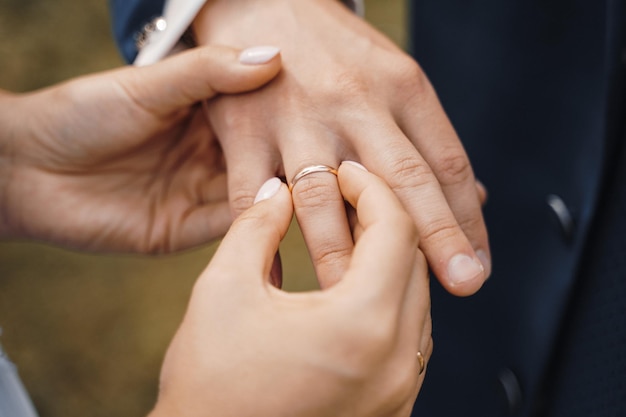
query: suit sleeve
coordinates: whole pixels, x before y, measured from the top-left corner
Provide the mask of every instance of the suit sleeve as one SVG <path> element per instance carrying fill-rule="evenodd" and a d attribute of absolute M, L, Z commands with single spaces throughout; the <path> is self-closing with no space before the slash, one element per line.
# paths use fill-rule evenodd
<path fill-rule="evenodd" d="M 120 51 L 125 60 L 129 63 L 133 62 L 138 53 L 135 43 L 135 37 L 137 33 L 141 31 L 144 26 L 155 18 L 162 15 L 164 6 L 165 0 L 109 0 L 109 5 L 112 17 L 112 26 L 115 40 Z"/>

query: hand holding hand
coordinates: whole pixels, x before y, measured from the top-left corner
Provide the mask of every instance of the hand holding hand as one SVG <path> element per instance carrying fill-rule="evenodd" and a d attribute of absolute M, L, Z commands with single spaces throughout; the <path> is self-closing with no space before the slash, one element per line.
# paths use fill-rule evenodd
<path fill-rule="evenodd" d="M 242 47 L 261 41 L 281 47 L 284 70 L 271 85 L 257 92 L 220 98 L 209 105 L 209 116 L 224 150 L 229 170 L 229 197 L 233 211 L 238 214 L 251 205 L 256 191 L 266 177 L 283 176 L 289 181 L 305 167 L 322 164 L 335 168 L 342 159 L 359 161 L 389 184 L 406 208 L 417 226 L 421 246 L 433 271 L 448 290 L 456 295 L 468 295 L 478 290 L 490 272 L 489 245 L 473 174 L 468 158 L 429 81 L 418 65 L 390 41 L 348 10 L 338 0 L 213 0 L 208 2 L 194 23 L 195 35 L 201 44 L 227 44 Z M 348 267 L 352 242 L 343 208 L 343 201 L 333 177 L 319 176 L 300 181 L 293 191 L 295 210 L 322 287 L 332 285 Z"/>
<path fill-rule="evenodd" d="M 196 283 L 186 315 L 168 351 L 162 371 L 159 400 L 151 416 L 223 417 L 269 416 L 310 417 L 329 416 L 408 416 L 423 380 L 423 365 L 416 353 L 420 351 L 423 358 L 429 359 L 432 348 L 428 276 L 425 260 L 418 250 L 415 226 L 389 188 L 375 176 L 350 164 L 342 164 L 338 173 L 339 188 L 349 203 L 356 208 L 355 244 L 349 256 L 347 270 L 333 286 L 322 290 L 306 293 L 285 293 L 270 284 L 269 275 L 275 252 L 289 225 L 293 211 L 291 198 L 286 186 L 276 179 L 266 182 L 258 195 L 264 199 L 242 214 L 233 224 L 210 264 Z"/>
<path fill-rule="evenodd" d="M 227 202 L 226 180 L 222 152 L 202 111 L 200 103 L 220 93 L 238 93 L 260 88 L 281 70 L 277 48 L 258 48 L 245 51 L 240 58 L 239 51 L 230 48 L 213 46 L 184 53 L 152 66 L 139 68 L 130 67 L 81 78 L 44 90 L 24 95 L 0 95 L 0 204 L 0 235 L 44 240 L 79 248 L 110 251 L 169 252 L 201 244 L 223 235 L 232 221 Z M 252 55 L 258 65 L 247 65 L 239 61 L 249 62 Z"/>

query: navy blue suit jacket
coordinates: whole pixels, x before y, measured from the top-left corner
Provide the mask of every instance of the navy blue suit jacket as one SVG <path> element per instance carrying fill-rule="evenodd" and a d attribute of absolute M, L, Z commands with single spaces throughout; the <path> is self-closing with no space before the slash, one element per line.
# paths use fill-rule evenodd
<path fill-rule="evenodd" d="M 458 416 L 540 415 L 551 400 L 545 396 L 559 376 L 550 375 L 551 362 L 562 348 L 559 338 L 574 285 L 583 262 L 589 234 L 608 161 L 618 139 L 612 135 L 624 117 L 611 117 L 611 105 L 619 92 L 614 83 L 620 62 L 622 13 L 617 1 L 576 0 L 572 1 L 422 0 L 411 3 L 412 52 L 432 81 L 469 154 L 478 178 L 486 184 L 490 196 L 485 211 L 494 261 L 493 276 L 478 295 L 464 300 L 453 298 L 434 288 L 433 305 L 435 352 L 416 410 L 429 410 L 421 415 Z M 585 371 L 585 358 L 580 358 L 581 371 Z M 450 401 L 444 402 L 446 391 Z"/>
<path fill-rule="evenodd" d="M 517 1 L 419 0 L 411 3 L 412 52 L 431 79 L 470 156 L 478 178 L 484 182 L 490 192 L 485 211 L 494 261 L 492 277 L 476 296 L 456 299 L 433 283 L 433 315 L 435 348 L 424 387 L 416 404 L 415 415 L 451 417 L 458 416 L 480 417 L 542 414 L 549 402 L 546 385 L 558 380 L 551 373 L 550 363 L 561 348 L 559 336 L 583 256 L 607 164 L 614 146 L 614 124 L 624 121 L 611 115 L 611 104 L 615 97 L 615 74 L 620 65 L 622 11 L 617 0 L 524 0 Z M 129 38 L 162 7 L 162 0 L 112 0 L 116 35 L 127 59 L 134 57 Z"/>

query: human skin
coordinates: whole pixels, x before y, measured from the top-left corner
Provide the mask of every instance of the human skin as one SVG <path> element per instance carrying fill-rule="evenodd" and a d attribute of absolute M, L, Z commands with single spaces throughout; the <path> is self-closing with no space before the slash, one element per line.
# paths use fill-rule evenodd
<path fill-rule="evenodd" d="M 275 195 L 268 195 L 239 218 L 195 287 L 186 318 L 172 344 L 164 364 L 161 394 L 153 415 L 196 415 L 199 411 L 213 415 L 324 415 L 333 410 L 334 415 L 408 415 L 424 377 L 416 352 L 428 360 L 432 351 L 427 265 L 418 247 L 414 224 L 388 187 L 373 175 L 349 164 L 339 168 L 338 188 L 352 207 L 350 265 L 338 282 L 322 291 L 290 295 L 275 288 L 269 279 L 273 257 L 294 213 L 290 194 L 279 180 Z M 212 99 L 218 92 L 232 94 L 261 87 L 281 70 L 278 54 L 255 66 L 240 65 L 239 51 L 223 47 L 208 47 L 194 50 L 149 67 L 122 69 L 81 78 L 24 96 L 1 92 L 0 98 L 0 237 L 35 239 L 86 250 L 157 252 L 180 249 L 218 237 L 231 221 L 219 160 L 221 156 L 199 102 Z M 315 394 L 306 401 L 282 401 L 282 394 L 299 393 L 313 385 Z M 237 366 L 238 373 L 220 372 L 231 364 Z M 241 402 L 241 394 L 251 400 L 256 393 L 259 401 Z M 222 355 L 230 355 L 231 361 L 219 361 Z M 369 401 L 356 403 L 365 394 Z M 208 382 L 215 388 L 207 393 Z"/>
<path fill-rule="evenodd" d="M 354 416 L 409 416 L 425 375 L 416 354 L 419 350 L 427 362 L 432 352 L 429 287 L 426 261 L 417 246 L 418 241 L 414 223 L 388 186 L 376 176 L 350 164 L 342 163 L 338 175 L 339 190 L 356 212 L 353 230 L 355 241 L 347 267 L 340 279 L 325 289 L 304 293 L 286 293 L 274 287 L 269 277 L 275 253 L 289 226 L 293 213 L 292 200 L 286 185 L 275 179 L 266 182 L 264 198 L 238 217 L 194 287 L 186 315 L 168 350 L 162 370 L 159 399 L 150 417 L 259 416 L 285 417 Z M 331 174 L 317 173 L 310 176 L 326 176 Z"/>
<path fill-rule="evenodd" d="M 277 45 L 281 48 L 284 69 L 271 85 L 260 91 L 215 100 L 208 107 L 208 114 L 224 152 L 228 167 L 229 201 L 235 216 L 251 205 L 257 188 L 270 176 L 283 176 L 289 181 L 306 166 L 321 164 L 335 167 L 343 160 L 356 160 L 389 183 L 417 225 L 421 247 L 432 270 L 446 289 L 455 295 L 469 295 L 478 290 L 490 274 L 491 262 L 487 233 L 481 211 L 480 195 L 468 158 L 430 83 L 418 64 L 385 37 L 335 0 L 209 0 L 194 21 L 193 30 L 199 44 L 224 44 L 242 47 L 259 42 Z M 322 287 L 332 285 L 347 268 L 352 243 L 337 182 L 330 176 L 314 176 L 299 182 L 293 191 L 295 211 Z"/>
<path fill-rule="evenodd" d="M 224 234 L 232 221 L 228 205 L 223 155 L 199 103 L 209 100 L 221 93 L 238 93 L 259 88 L 276 76 L 281 67 L 278 49 L 268 62 L 256 65 L 241 64 L 238 50 L 216 46 L 195 49 L 152 66 L 140 68 L 129 67 L 79 78 L 42 90 L 26 94 L 0 92 L 0 238 L 41 240 L 76 249 L 111 252 L 165 253 L 206 243 Z"/>

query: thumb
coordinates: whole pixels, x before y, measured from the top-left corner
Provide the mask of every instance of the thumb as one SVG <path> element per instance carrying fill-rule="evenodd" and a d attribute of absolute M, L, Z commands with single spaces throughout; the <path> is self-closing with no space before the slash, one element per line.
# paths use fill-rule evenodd
<path fill-rule="evenodd" d="M 245 211 L 234 221 L 213 258 L 208 270 L 228 275 L 231 281 L 249 281 L 251 276 L 261 276 L 264 281 L 269 282 L 270 274 L 276 253 L 282 240 L 287 232 L 293 215 L 293 207 L 291 197 L 286 185 L 277 178 L 272 178 L 264 183 L 258 193 L 253 206 Z"/>
<path fill-rule="evenodd" d="M 132 99 L 146 109 L 159 115 L 165 115 L 185 108 L 197 102 L 209 99 L 220 93 L 238 93 L 253 90 L 265 84 L 276 76 L 281 68 L 280 49 L 272 46 L 263 46 L 248 48 L 243 51 L 223 46 L 212 45 L 197 48 L 172 56 L 161 62 L 145 67 L 128 67 L 121 71 L 119 80 Z"/>

